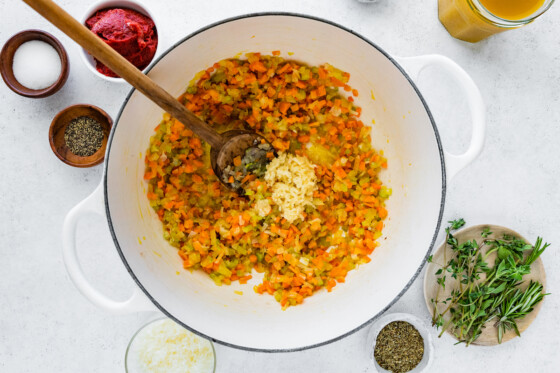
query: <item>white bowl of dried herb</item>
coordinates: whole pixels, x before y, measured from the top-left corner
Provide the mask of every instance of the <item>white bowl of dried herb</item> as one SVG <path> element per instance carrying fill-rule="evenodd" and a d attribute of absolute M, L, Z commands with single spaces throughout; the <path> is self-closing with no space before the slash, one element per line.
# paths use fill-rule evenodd
<path fill-rule="evenodd" d="M 370 359 L 378 372 L 385 372 L 402 373 L 409 372 L 414 373 L 427 372 L 432 363 L 434 352 L 432 332 L 425 322 L 416 316 L 405 313 L 394 313 L 385 315 L 376 321 L 371 327 L 368 336 L 367 351 Z"/>

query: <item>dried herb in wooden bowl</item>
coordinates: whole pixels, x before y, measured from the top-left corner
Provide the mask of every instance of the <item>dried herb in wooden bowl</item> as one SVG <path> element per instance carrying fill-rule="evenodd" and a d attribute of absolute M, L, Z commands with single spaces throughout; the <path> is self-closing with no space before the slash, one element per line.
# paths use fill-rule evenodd
<path fill-rule="evenodd" d="M 81 116 L 74 119 L 68 124 L 64 134 L 64 139 L 68 147 L 73 154 L 83 157 L 87 157 L 92 155 L 101 148 L 104 135 L 103 129 L 100 123 L 93 118 L 86 116 Z"/>

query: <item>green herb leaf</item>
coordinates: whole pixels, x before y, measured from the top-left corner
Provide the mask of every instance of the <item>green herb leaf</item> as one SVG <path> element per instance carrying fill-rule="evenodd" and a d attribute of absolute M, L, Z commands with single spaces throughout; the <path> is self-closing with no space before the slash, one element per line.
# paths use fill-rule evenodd
<path fill-rule="evenodd" d="M 503 260 L 504 259 L 511 255 L 511 253 L 509 250 L 502 246 L 501 245 L 498 249 L 498 258 Z"/>
<path fill-rule="evenodd" d="M 497 328 L 498 339 L 501 344 L 505 331 L 512 330 L 519 335 L 516 321 L 530 313 L 534 308 L 547 294 L 543 293 L 543 285 L 532 281 L 524 292 L 517 287 L 522 283 L 524 276 L 530 273 L 530 266 L 544 251 L 550 244 L 543 244 L 540 236 L 533 247 L 517 237 L 505 235 L 498 239 L 488 240 L 491 233 L 488 227 L 482 231 L 481 235 L 485 240 L 480 244 L 474 240 L 459 243 L 451 232 L 465 225 L 464 219 L 449 221 L 450 225 L 446 229 L 446 243 L 454 255 L 435 274 L 449 273 L 453 279 L 459 280 L 459 286 L 451 291 L 451 296 L 443 301 L 438 300 L 440 289 L 445 289 L 446 275 L 436 278 L 438 286 L 435 299 L 431 302 L 435 305 L 431 323 L 441 330 L 440 337 L 449 327 L 461 344 L 463 341 L 467 346 L 474 342 L 481 334 L 485 324 L 491 320 L 497 320 L 494 324 Z M 496 253 L 497 257 L 492 267 L 484 260 L 492 253 Z M 444 321 L 444 316 L 448 312 L 450 316 L 448 321 Z M 446 305 L 442 312 L 437 305 Z M 481 253 L 481 248 L 487 248 L 485 254 Z M 481 273 L 486 275 L 481 279 Z"/>
<path fill-rule="evenodd" d="M 486 229 L 485 227 L 481 233 L 481 237 L 486 238 L 492 234 L 494 233 L 490 231 L 490 228 L 486 227 Z"/>
<path fill-rule="evenodd" d="M 450 221 L 449 222 L 451 225 L 450 229 L 452 230 L 456 230 L 460 228 L 465 225 L 465 222 L 463 218 L 461 218 L 456 220 Z"/>

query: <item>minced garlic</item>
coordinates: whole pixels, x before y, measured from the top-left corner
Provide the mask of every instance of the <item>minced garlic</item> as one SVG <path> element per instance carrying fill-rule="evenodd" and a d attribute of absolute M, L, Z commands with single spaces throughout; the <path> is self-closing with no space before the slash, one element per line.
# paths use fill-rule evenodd
<path fill-rule="evenodd" d="M 313 193 L 317 188 L 316 184 L 317 180 L 314 170 L 314 166 L 306 157 L 280 152 L 277 158 L 273 159 L 267 167 L 265 176 L 265 180 L 272 191 L 272 201 L 278 205 L 283 216 L 287 221 L 291 223 L 299 218 L 303 218 L 303 212 L 306 205 L 313 205 Z"/>
<path fill-rule="evenodd" d="M 258 200 L 255 204 L 255 210 L 259 216 L 264 217 L 270 213 L 271 212 L 271 208 L 269 200 L 265 199 L 260 199 L 262 200 Z"/>

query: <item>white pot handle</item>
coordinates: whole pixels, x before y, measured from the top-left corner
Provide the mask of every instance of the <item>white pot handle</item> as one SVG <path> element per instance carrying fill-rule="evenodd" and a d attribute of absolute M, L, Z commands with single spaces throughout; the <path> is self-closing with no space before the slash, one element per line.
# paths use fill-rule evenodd
<path fill-rule="evenodd" d="M 397 58 L 397 61 L 402 65 L 413 80 L 417 80 L 420 73 L 424 68 L 430 65 L 436 65 L 444 69 L 454 77 L 466 94 L 467 100 L 471 114 L 472 124 L 472 132 L 471 141 L 467 151 L 460 155 L 452 154 L 444 150 L 446 165 L 447 179 L 450 180 L 461 170 L 473 161 L 481 152 L 484 142 L 486 123 L 485 106 L 480 91 L 469 75 L 456 63 L 452 60 L 444 56 L 437 54 L 412 57 Z"/>
<path fill-rule="evenodd" d="M 73 208 L 65 217 L 63 228 L 63 257 L 68 274 L 75 285 L 82 294 L 95 305 L 114 314 L 123 314 L 146 311 L 158 311 L 155 307 L 147 298 L 137 286 L 135 286 L 131 297 L 125 301 L 116 301 L 109 298 L 93 287 L 84 275 L 77 256 L 76 245 L 76 230 L 77 224 L 81 217 L 88 214 L 96 214 L 105 217 L 105 212 L 103 206 L 103 188 L 101 183 L 93 193 Z"/>

